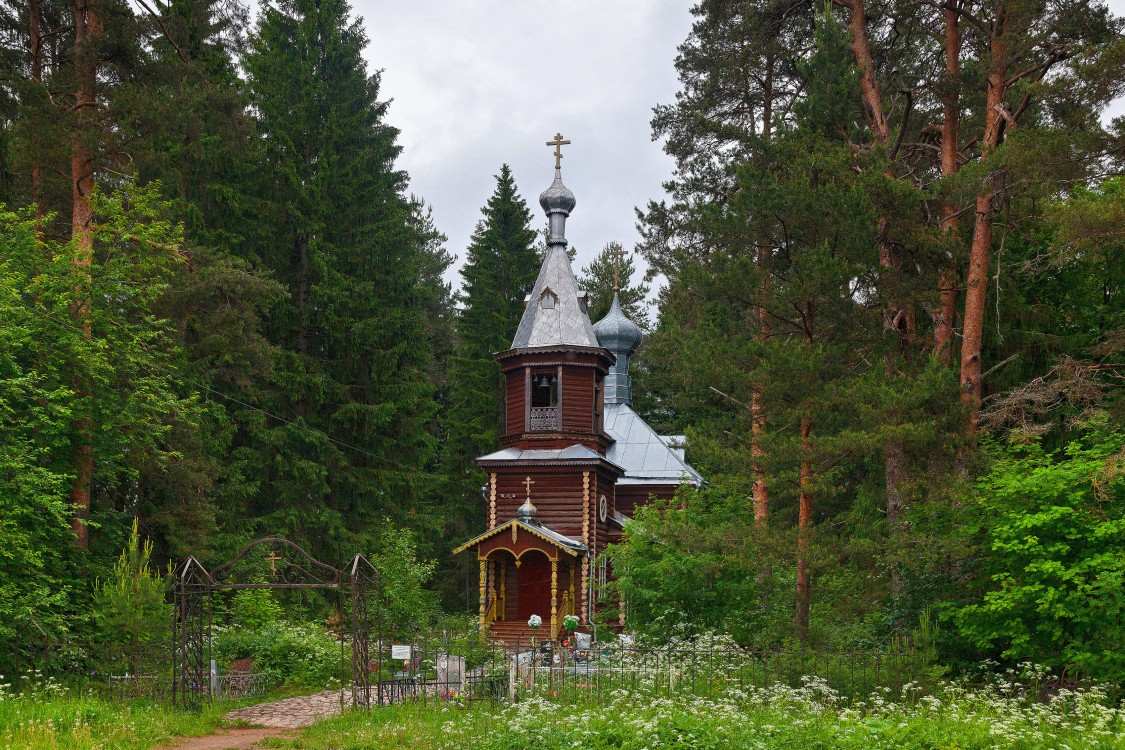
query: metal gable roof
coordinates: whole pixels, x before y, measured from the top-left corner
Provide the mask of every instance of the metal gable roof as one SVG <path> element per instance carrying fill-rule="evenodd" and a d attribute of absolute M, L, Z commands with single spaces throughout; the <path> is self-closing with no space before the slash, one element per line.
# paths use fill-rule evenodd
<path fill-rule="evenodd" d="M 615 441 L 607 451 L 606 459 L 625 469 L 625 475 L 618 480 L 618 484 L 666 484 L 689 483 L 697 485 L 704 483 L 701 475 L 684 460 L 681 449 L 678 444 L 659 435 L 638 415 L 627 404 L 606 404 L 604 419 L 605 432 Z"/>

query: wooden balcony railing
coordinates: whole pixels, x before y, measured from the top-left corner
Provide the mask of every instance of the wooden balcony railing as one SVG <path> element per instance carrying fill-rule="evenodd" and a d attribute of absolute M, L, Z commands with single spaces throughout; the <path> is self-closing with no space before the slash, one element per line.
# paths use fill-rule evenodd
<path fill-rule="evenodd" d="M 530 418 L 528 428 L 529 431 L 553 431 L 559 429 L 559 407 L 530 407 Z"/>

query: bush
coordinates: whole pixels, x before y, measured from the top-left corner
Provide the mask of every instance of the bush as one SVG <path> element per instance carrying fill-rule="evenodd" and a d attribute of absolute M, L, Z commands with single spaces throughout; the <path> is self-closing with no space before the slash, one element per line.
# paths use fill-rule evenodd
<path fill-rule="evenodd" d="M 227 627 L 215 627 L 213 639 L 214 654 L 221 666 L 227 666 L 236 659 L 254 658 L 253 672 L 266 674 L 279 683 L 308 687 L 337 686 L 341 672 L 341 646 L 336 636 L 311 623 L 294 624 L 279 620 L 259 628 Z"/>
<path fill-rule="evenodd" d="M 1073 443 L 1057 454 L 1049 454 L 1037 444 L 992 449 L 993 467 L 978 483 L 973 512 L 984 557 L 981 566 L 990 584 L 953 615 L 959 632 L 978 647 L 998 649 L 1003 659 L 1030 659 L 1059 670 L 1077 671 L 1098 679 L 1125 684 L 1125 524 L 1125 479 L 1122 461 L 1125 434 L 1093 435 L 1083 443 Z"/>

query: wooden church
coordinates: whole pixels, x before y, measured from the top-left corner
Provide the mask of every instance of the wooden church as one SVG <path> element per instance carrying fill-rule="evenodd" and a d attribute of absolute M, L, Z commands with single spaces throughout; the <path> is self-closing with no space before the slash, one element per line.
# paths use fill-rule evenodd
<path fill-rule="evenodd" d="M 559 146 L 566 142 L 555 136 L 555 181 L 539 198 L 550 224 L 546 255 L 510 348 L 496 355 L 505 378 L 503 429 L 499 450 L 476 459 L 486 474 L 486 531 L 455 549 L 457 553 L 475 552 L 479 563 L 479 615 L 481 628 L 496 639 L 511 642 L 529 636 L 528 621 L 533 614 L 542 618 L 541 639 L 557 638 L 566 615 L 578 615 L 581 629 L 588 631 L 609 571 L 604 552 L 619 536 L 635 509 L 653 498 L 671 498 L 681 483 L 700 484 L 701 476 L 685 462 L 682 436 L 659 436 L 631 409 L 629 359 L 641 342 L 642 330 L 625 316 L 616 297 L 607 316 L 593 325 L 566 254 L 565 223 L 576 203 L 573 193 L 562 184 Z M 625 603 L 617 601 L 619 628 L 625 625 Z"/>

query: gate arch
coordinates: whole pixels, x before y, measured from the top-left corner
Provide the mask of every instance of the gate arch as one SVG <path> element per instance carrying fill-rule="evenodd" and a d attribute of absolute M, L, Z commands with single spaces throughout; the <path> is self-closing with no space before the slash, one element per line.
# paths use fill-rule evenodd
<path fill-rule="evenodd" d="M 172 700 L 174 704 L 187 708 L 198 708 L 204 699 L 211 699 L 210 663 L 211 659 L 212 593 L 221 590 L 258 589 L 335 590 L 340 615 L 341 679 L 341 703 L 344 699 L 344 687 L 349 684 L 352 707 L 369 708 L 371 703 L 369 670 L 371 626 L 371 596 L 378 593 L 379 579 L 377 569 L 359 552 L 342 571 L 314 558 L 296 543 L 280 538 L 268 537 L 254 540 L 226 562 L 209 571 L 192 555 L 174 571 L 174 596 Z M 347 640 L 351 646 L 351 660 L 343 658 Z M 344 630 L 345 620 L 348 624 L 347 636 Z"/>

